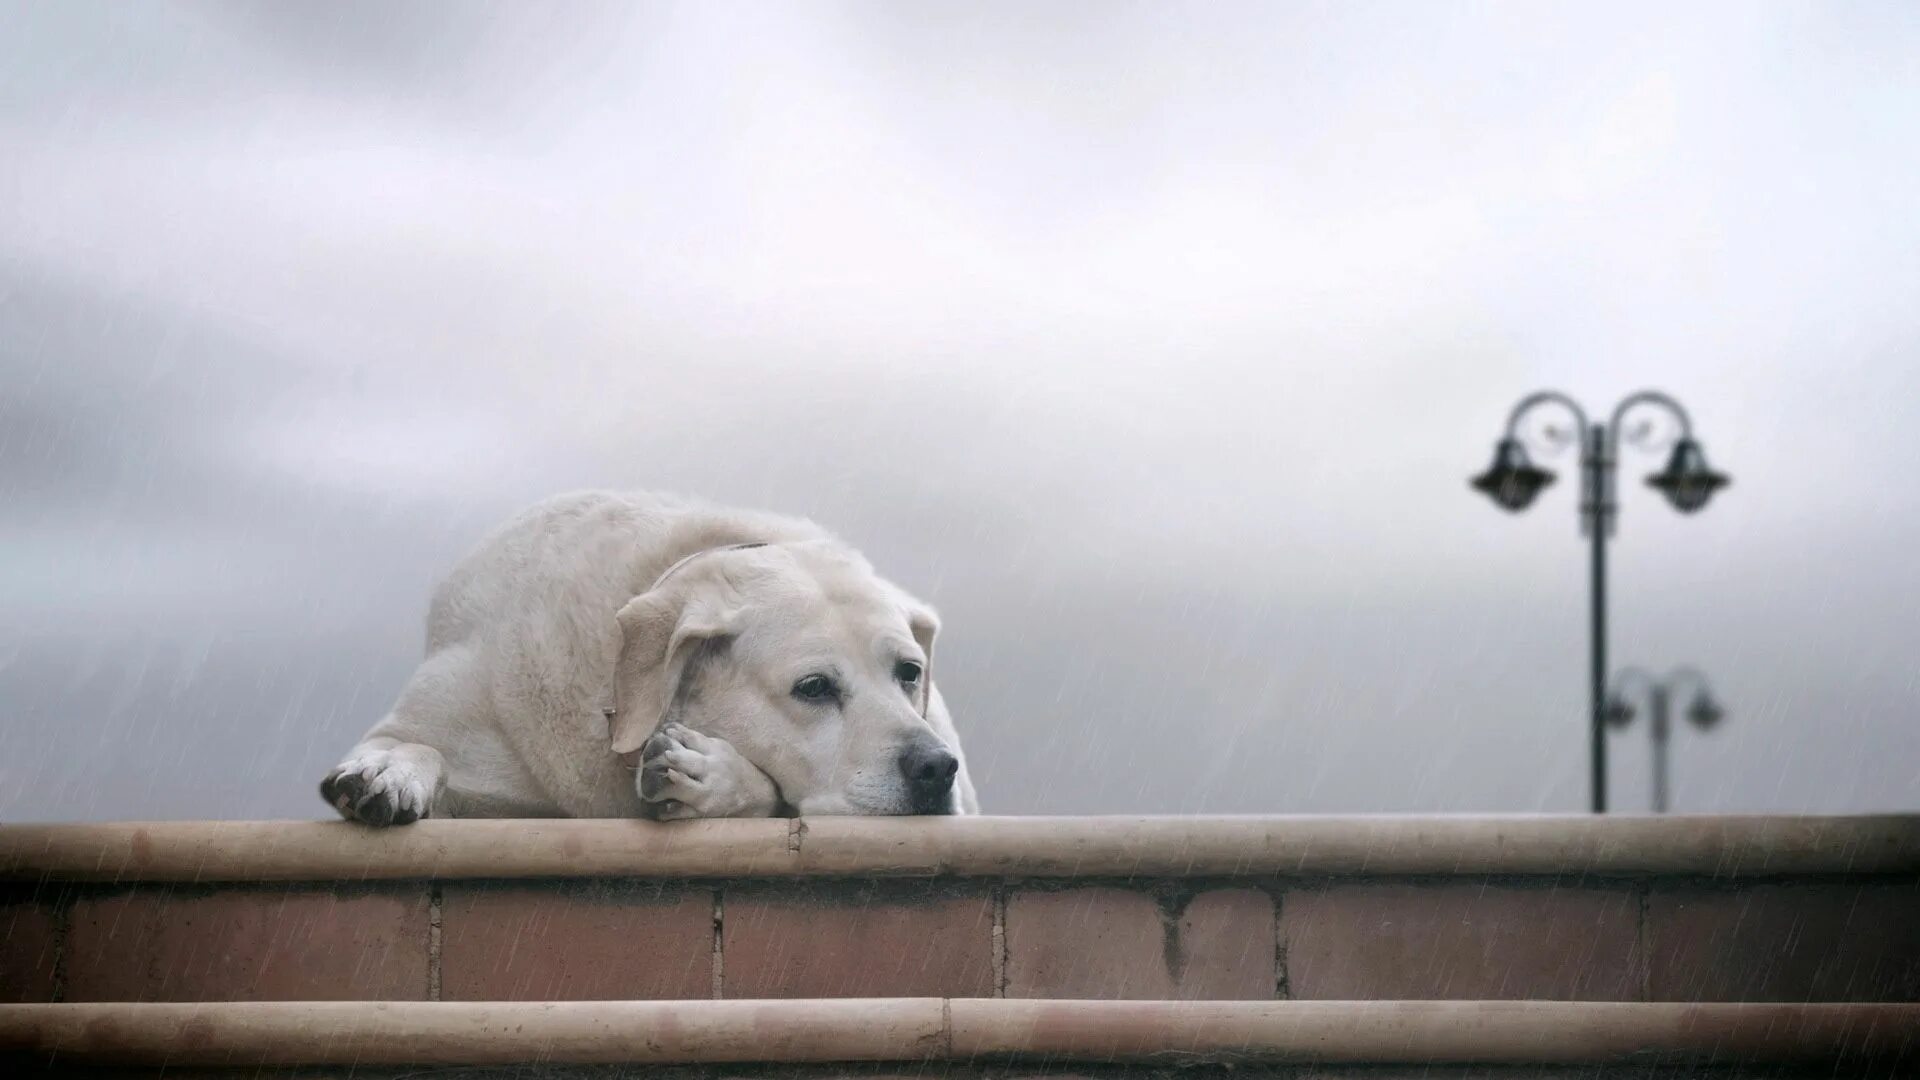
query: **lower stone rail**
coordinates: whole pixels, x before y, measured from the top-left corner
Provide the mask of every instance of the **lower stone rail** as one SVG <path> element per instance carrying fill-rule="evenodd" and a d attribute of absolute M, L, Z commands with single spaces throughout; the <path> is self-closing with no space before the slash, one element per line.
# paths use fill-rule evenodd
<path fill-rule="evenodd" d="M 944 999 L 845 999 L 830 1001 L 515 1003 L 328 1003 L 0 1005 L 0 1058 L 28 1066 L 54 1063 L 189 1066 L 624 1064 L 967 1061 L 1006 1058 L 1072 1062 L 1282 1064 L 1816 1064 L 1920 1062 L 1920 1006 L 1880 1004 L 1650 1004 L 1537 1002 L 1131 1002 Z"/>

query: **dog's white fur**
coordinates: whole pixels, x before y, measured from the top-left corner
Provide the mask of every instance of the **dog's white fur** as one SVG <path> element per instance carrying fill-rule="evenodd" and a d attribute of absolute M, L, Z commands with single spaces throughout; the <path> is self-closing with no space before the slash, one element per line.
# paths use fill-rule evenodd
<path fill-rule="evenodd" d="M 390 711 L 324 780 L 321 792 L 344 816 L 381 825 L 430 816 L 702 817 L 921 812 L 978 813 L 977 800 L 949 713 L 931 678 L 931 650 L 938 623 L 931 610 L 879 577 L 861 557 L 809 521 L 719 508 L 662 496 L 592 492 L 556 497 L 525 512 L 487 537 L 436 589 L 429 612 L 427 654 Z M 901 762 L 906 746 L 932 755 L 954 774 L 949 800 L 936 807 L 913 802 Z M 833 699 L 799 697 L 796 681 L 818 671 L 832 675 Z M 620 751 L 644 753 L 644 770 L 622 761 Z"/>

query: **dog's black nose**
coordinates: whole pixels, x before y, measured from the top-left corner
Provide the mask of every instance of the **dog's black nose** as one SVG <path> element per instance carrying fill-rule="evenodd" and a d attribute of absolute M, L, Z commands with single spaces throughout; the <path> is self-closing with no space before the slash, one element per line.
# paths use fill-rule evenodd
<path fill-rule="evenodd" d="M 959 766 L 958 759 L 939 743 L 928 741 L 909 744 L 899 757 L 899 766 L 908 783 L 914 797 L 918 800 L 946 795 L 951 789 Z"/>

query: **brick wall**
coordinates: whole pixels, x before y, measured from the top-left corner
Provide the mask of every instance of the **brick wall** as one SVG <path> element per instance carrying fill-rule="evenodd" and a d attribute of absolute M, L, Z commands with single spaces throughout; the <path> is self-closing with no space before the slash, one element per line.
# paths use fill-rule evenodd
<path fill-rule="evenodd" d="M 122 884 L 0 884 L 0 1001 L 359 999 L 520 1000 L 892 996 L 1231 999 L 1540 999 L 1690 1001 L 1920 1001 L 1920 875 L 1715 880 L 1691 877 L 1579 878 L 1484 876 L 1045 880 L 792 878 L 709 882 L 621 879 L 342 883 Z"/>

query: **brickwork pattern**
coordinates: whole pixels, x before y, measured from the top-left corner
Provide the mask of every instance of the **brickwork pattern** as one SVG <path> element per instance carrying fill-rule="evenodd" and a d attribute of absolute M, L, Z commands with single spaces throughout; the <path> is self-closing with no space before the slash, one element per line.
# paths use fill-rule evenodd
<path fill-rule="evenodd" d="M 10 886 L 0 889 L 0 1001 L 408 1000 L 523 1000 L 891 996 L 1217 999 L 1527 999 L 1693 1001 L 1920 1001 L 1920 880 L 1909 876 L 1763 881 L 1489 879 L 1455 878 L 1232 881 L 769 881 L 697 883 L 627 881 Z"/>

